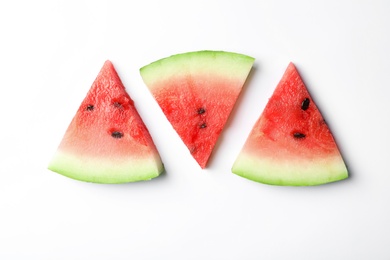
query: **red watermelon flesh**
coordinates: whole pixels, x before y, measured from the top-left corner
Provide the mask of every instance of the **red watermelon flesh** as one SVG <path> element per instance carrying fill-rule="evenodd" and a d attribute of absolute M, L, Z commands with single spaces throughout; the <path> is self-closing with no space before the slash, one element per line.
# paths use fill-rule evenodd
<path fill-rule="evenodd" d="M 158 176 L 163 170 L 163 166 L 157 150 L 151 137 L 136 109 L 133 101 L 127 93 L 114 67 L 110 61 L 106 61 L 70 124 L 50 164 L 49 169 L 69 177 L 83 181 L 101 183 L 120 183 L 147 180 Z"/>
<path fill-rule="evenodd" d="M 154 62 L 140 69 L 142 78 L 161 108 L 163 112 L 185 144 L 192 155 L 201 167 L 205 168 L 219 136 L 240 93 L 255 59 L 241 54 L 218 51 L 199 51 L 174 55 Z"/>
<path fill-rule="evenodd" d="M 348 177 L 348 172 L 339 150 L 331 132 L 303 82 L 295 66 L 291 62 L 260 117 L 253 128 L 245 144 L 233 165 L 232 172 L 249 179 L 267 184 L 299 186 L 308 185 L 317 185 L 344 179 Z"/>

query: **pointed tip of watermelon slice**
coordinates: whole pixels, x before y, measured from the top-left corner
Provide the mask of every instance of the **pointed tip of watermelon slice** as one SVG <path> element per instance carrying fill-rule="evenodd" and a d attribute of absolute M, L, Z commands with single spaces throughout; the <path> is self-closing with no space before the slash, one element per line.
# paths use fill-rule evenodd
<path fill-rule="evenodd" d="M 298 72 L 298 71 L 295 65 L 292 61 L 290 61 L 286 69 L 285 75 L 286 74 L 290 71 L 290 72 L 294 71 Z"/>
<path fill-rule="evenodd" d="M 103 65 L 101 69 L 100 73 L 110 73 L 112 74 L 117 75 L 117 72 L 113 64 L 110 60 L 106 60 Z"/>
<path fill-rule="evenodd" d="M 110 62 L 112 61 L 107 59 L 104 63 L 103 68 L 108 67 L 114 67 L 112 62 Z"/>

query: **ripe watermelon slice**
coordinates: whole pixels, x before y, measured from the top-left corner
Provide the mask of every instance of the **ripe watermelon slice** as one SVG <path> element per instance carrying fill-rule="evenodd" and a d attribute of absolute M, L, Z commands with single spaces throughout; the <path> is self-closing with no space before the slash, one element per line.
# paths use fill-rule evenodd
<path fill-rule="evenodd" d="M 131 98 L 127 93 L 115 69 L 110 61 L 106 61 L 70 124 L 55 154 L 49 165 L 50 170 L 78 180 L 99 183 L 121 183 L 148 180 L 158 176 L 163 170 L 163 165 L 157 150 L 149 133 L 138 113 Z"/>
<path fill-rule="evenodd" d="M 232 172 L 236 174 L 251 180 L 268 184 L 298 186 L 317 185 L 344 179 L 348 177 L 348 172 L 339 150 L 331 133 L 320 112 L 311 97 L 294 65 L 290 63 L 285 73 L 268 102 L 262 114 L 254 126 L 246 142 L 232 167 Z"/>
<path fill-rule="evenodd" d="M 254 58 L 244 55 L 235 53 L 218 51 L 200 51 L 174 55 L 154 62 L 140 69 L 142 78 L 164 113 L 201 168 L 205 168 L 212 151 L 244 84 L 254 62 Z"/>

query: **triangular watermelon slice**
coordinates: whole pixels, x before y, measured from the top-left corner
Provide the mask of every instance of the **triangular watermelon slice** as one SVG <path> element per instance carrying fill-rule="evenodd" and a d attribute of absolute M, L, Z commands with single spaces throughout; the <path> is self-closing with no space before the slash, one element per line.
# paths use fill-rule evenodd
<path fill-rule="evenodd" d="M 232 168 L 232 172 L 236 174 L 251 180 L 268 184 L 298 186 L 317 185 L 344 179 L 348 177 L 347 169 L 332 134 L 313 100 L 310 95 L 293 63 L 290 63 L 285 73 L 268 102 L 262 114 L 254 126 L 246 142 Z"/>
<path fill-rule="evenodd" d="M 163 165 L 157 150 L 149 133 L 138 113 L 131 98 L 127 93 L 115 69 L 110 61 L 106 61 L 70 124 L 52 160 L 49 165 L 49 169 L 69 177 L 83 181 L 101 183 L 121 183 L 148 180 L 158 176 L 163 170 Z"/>
<path fill-rule="evenodd" d="M 238 97 L 254 62 L 254 58 L 244 55 L 235 53 L 219 51 L 200 51 L 174 55 L 154 62 L 140 69 L 142 78 L 164 113 L 201 168 L 205 168 L 212 151 Z"/>

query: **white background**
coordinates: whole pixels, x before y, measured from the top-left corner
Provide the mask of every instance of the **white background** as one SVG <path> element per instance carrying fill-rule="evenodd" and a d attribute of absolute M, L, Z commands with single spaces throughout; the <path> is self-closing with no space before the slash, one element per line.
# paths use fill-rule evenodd
<path fill-rule="evenodd" d="M 390 98 L 390 1 L 305 1 L 207 0 L 185 1 L 180 0 L 104 1 L 65 1 L 1 1 L 0 6 L 0 119 L 0 259 L 301 259 L 390 259 L 390 172 L 389 168 L 390 124 L 389 108 Z M 332 130 L 350 170 L 351 177 L 345 181 L 314 187 L 278 187 L 253 182 L 232 174 L 230 169 L 248 134 L 290 61 L 294 62 Z M 98 185 L 73 180 L 47 170 L 47 166 L 73 116 L 106 59 L 112 61 L 152 135 L 166 167 L 166 173 L 153 181 L 118 185 Z M 173 54 L 204 49 L 239 52 L 256 58 L 256 62 L 206 170 L 201 170 L 165 118 L 144 84 L 139 74 L 139 68 L 153 61 Z"/>

